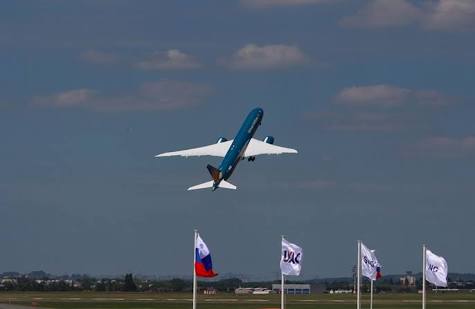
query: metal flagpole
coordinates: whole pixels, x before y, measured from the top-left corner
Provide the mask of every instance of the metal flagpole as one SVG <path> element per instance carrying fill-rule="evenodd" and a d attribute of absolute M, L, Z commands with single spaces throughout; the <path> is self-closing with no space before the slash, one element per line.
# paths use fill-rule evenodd
<path fill-rule="evenodd" d="M 281 273 L 281 309 L 284 309 L 285 305 L 284 307 L 284 281 L 285 279 L 284 280 L 284 275 L 285 274 Z"/>
<path fill-rule="evenodd" d="M 284 275 L 281 269 L 281 309 L 285 309 L 284 302 L 285 301 L 284 296 L 284 284 L 285 282 Z M 284 236 L 282 234 L 282 241 L 284 240 Z"/>
<path fill-rule="evenodd" d="M 371 280 L 371 292 L 370 296 L 371 294 L 370 301 L 370 309 L 373 309 L 373 284 L 374 280 L 372 278 Z"/>
<path fill-rule="evenodd" d="M 195 266 L 196 264 L 196 243 L 198 232 L 198 231 L 196 228 L 194 231 L 194 237 L 193 256 L 193 307 L 191 308 L 196 309 L 196 298 L 197 290 L 196 292 L 197 287 L 197 283 L 196 270 Z"/>
<path fill-rule="evenodd" d="M 422 309 L 425 309 L 426 307 L 426 247 L 424 243 L 423 248 L 423 256 L 422 283 Z"/>
<path fill-rule="evenodd" d="M 361 283 L 361 242 L 362 241 L 358 240 L 357 245 L 358 247 L 357 252 L 357 309 L 361 309 L 361 293 L 360 289 Z"/>

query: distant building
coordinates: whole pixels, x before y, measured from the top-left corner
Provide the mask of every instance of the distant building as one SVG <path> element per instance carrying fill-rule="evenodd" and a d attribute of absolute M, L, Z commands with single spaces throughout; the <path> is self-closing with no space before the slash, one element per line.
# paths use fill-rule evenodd
<path fill-rule="evenodd" d="M 213 295 L 217 294 L 217 290 L 216 289 L 212 287 L 209 287 L 203 290 L 203 294 L 208 295 Z"/>
<path fill-rule="evenodd" d="M 284 293 L 286 294 L 299 295 L 306 294 L 310 294 L 311 292 L 311 288 L 310 284 L 285 284 L 284 287 Z M 281 285 L 279 284 L 273 284 L 272 286 L 272 290 L 277 293 L 281 293 Z"/>
<path fill-rule="evenodd" d="M 411 271 L 407 271 L 405 276 L 401 277 L 400 278 L 400 283 L 402 286 L 409 287 L 415 287 L 416 285 L 416 278 L 412 273 Z"/>
<path fill-rule="evenodd" d="M 7 278 L 3 279 L 0 280 L 1 284 L 9 284 L 16 285 L 17 283 L 17 279 Z"/>

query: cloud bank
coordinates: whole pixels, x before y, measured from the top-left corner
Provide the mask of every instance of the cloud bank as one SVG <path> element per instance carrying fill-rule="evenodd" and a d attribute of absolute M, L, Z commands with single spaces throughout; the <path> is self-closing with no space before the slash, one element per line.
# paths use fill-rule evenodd
<path fill-rule="evenodd" d="M 204 99 L 213 92 L 210 87 L 206 85 L 180 81 L 160 80 L 161 81 L 147 82 L 142 84 L 136 92 L 128 94 L 112 96 L 102 95 L 98 92 L 92 89 L 80 89 L 70 90 L 46 96 L 35 97 L 32 102 L 34 106 L 56 108 L 81 108 L 102 111 L 121 111 L 144 110 L 155 110 L 159 111 L 181 109 L 195 106 L 204 103 Z"/>
<path fill-rule="evenodd" d="M 427 117 L 431 117 L 442 108 L 458 101 L 458 99 L 444 94 L 435 90 L 424 90 L 404 88 L 393 85 L 383 84 L 375 85 L 355 86 L 343 88 L 334 97 L 332 107 L 327 111 L 315 113 L 309 113 L 307 117 L 318 122 L 324 129 L 337 131 L 374 132 L 391 132 L 423 126 L 426 122 L 422 120 Z"/>
<path fill-rule="evenodd" d="M 414 90 L 386 84 L 377 84 L 379 85 L 358 86 L 348 87 L 343 89 L 337 94 L 335 102 L 342 104 L 354 106 L 381 106 L 385 107 L 400 106 L 404 104 L 413 103 L 421 105 L 446 105 L 454 101 L 455 99 L 434 90 Z"/>
<path fill-rule="evenodd" d="M 446 137 L 444 136 L 432 137 L 422 140 L 416 147 L 416 152 L 419 154 L 432 156 L 439 157 L 458 157 L 475 156 L 475 136 L 471 136 L 459 137 Z"/>
<path fill-rule="evenodd" d="M 336 2 L 340 0 L 241 0 L 240 2 L 243 6 L 251 8 L 257 8 L 261 9 L 264 8 L 279 7 L 298 6 L 315 4 L 319 4 Z"/>
<path fill-rule="evenodd" d="M 235 52 L 232 56 L 226 59 L 221 59 L 219 62 L 229 68 L 239 70 L 262 70 L 279 69 L 303 65 L 309 61 L 308 57 L 296 46 L 278 44 L 276 45 L 268 45 L 260 46 L 253 44 L 248 44 Z"/>
<path fill-rule="evenodd" d="M 144 60 L 140 61 L 136 63 L 136 67 L 143 70 L 183 70 L 200 68 L 203 65 L 193 56 L 185 53 L 177 49 L 171 49 L 165 52 L 156 52 L 151 56 Z"/>
<path fill-rule="evenodd" d="M 345 17 L 340 20 L 340 24 L 345 27 L 362 28 L 377 28 L 400 27 L 412 25 L 417 25 L 426 30 L 437 31 L 471 31 L 475 30 L 475 1 L 471 0 L 445 0 L 412 2 L 408 0 L 372 0 L 354 15 Z"/>

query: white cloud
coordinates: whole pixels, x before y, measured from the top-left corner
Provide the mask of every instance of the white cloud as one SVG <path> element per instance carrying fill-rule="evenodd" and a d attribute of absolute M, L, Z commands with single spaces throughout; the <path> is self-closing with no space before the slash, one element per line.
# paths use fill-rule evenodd
<path fill-rule="evenodd" d="M 455 99 L 433 90 L 413 90 L 385 84 L 380 84 L 378 85 L 356 86 L 345 88 L 338 93 L 336 97 L 336 103 L 354 106 L 380 106 L 384 107 L 399 106 L 410 102 L 422 105 L 447 105 Z"/>
<path fill-rule="evenodd" d="M 284 45 L 272 45 L 258 46 L 254 44 L 249 44 L 238 50 L 228 59 L 219 61 L 229 68 L 241 70 L 262 70 L 283 68 L 288 67 L 302 65 L 308 62 L 307 56 L 296 46 Z"/>
<path fill-rule="evenodd" d="M 141 61 L 136 64 L 137 67 L 144 70 L 177 70 L 194 69 L 198 68 L 202 66 L 200 62 L 196 58 L 177 49 L 171 49 L 166 52 L 157 52 L 147 59 Z"/>
<path fill-rule="evenodd" d="M 430 12 L 425 20 L 424 25 L 427 29 L 434 30 L 475 30 L 475 0 L 440 0 L 430 8 Z"/>
<path fill-rule="evenodd" d="M 442 157 L 456 157 L 471 156 L 475 155 L 475 136 L 467 136 L 465 137 L 456 138 L 454 137 L 434 137 L 428 138 L 422 141 L 418 144 L 416 148 L 418 153 L 426 155 Z"/>
<path fill-rule="evenodd" d="M 296 6 L 327 3 L 338 2 L 342 0 L 240 0 L 241 4 L 247 7 L 254 8 L 266 8 L 275 7 Z"/>
<path fill-rule="evenodd" d="M 343 89 L 337 96 L 337 102 L 352 105 L 374 105 L 387 106 L 398 105 L 405 101 L 411 92 L 410 90 L 389 85 L 380 84 L 382 85 L 359 86 L 355 86 Z"/>
<path fill-rule="evenodd" d="M 414 101 L 421 105 L 425 105 L 440 106 L 447 105 L 458 100 L 458 98 L 452 97 L 439 92 L 434 90 L 420 90 L 418 91 L 412 91 L 413 95 Z"/>
<path fill-rule="evenodd" d="M 471 31 L 475 30 L 475 1 L 471 0 L 426 0 L 422 1 L 396 0 L 372 0 L 364 7 L 358 11 L 355 15 L 346 17 L 341 20 L 340 24 L 347 27 L 364 28 L 374 28 L 397 27 L 406 26 L 412 24 L 416 24 L 427 30 L 442 31 Z"/>
<path fill-rule="evenodd" d="M 416 21 L 421 15 L 420 9 L 411 4 L 409 1 L 403 0 L 374 0 L 369 2 L 367 6 L 358 11 L 356 15 L 343 18 L 340 23 L 344 26 L 362 28 L 374 28 L 396 26 L 402 26 L 410 24 Z"/>
<path fill-rule="evenodd" d="M 35 104 L 43 106 L 64 107 L 72 107 L 81 106 L 92 100 L 95 100 L 96 92 L 90 89 L 82 88 L 83 89 L 78 89 L 61 92 L 50 96 L 41 97 L 37 97 L 33 100 Z"/>
<path fill-rule="evenodd" d="M 80 108 L 105 111 L 147 110 L 171 110 L 192 107 L 203 103 L 203 99 L 212 93 L 211 88 L 206 85 L 180 81 L 162 80 L 161 81 L 149 82 L 142 84 L 136 92 L 129 94 L 111 96 L 101 95 L 95 91 L 90 89 L 79 89 L 62 92 L 48 96 L 36 97 L 33 100 L 33 104 L 37 106 L 64 108 Z"/>
<path fill-rule="evenodd" d="M 93 50 L 88 50 L 81 53 L 80 56 L 81 59 L 87 62 L 101 64 L 108 64 L 117 62 L 120 58 L 115 54 L 101 51 Z"/>
<path fill-rule="evenodd" d="M 314 113 L 307 113 L 307 119 L 316 120 L 319 125 L 327 130 L 361 132 L 391 132 L 424 127 L 427 122 L 422 119 L 430 117 L 441 108 L 459 100 L 459 99 L 445 95 L 435 90 L 416 90 L 389 85 L 381 84 L 377 85 L 359 86 L 348 87 L 343 89 L 335 96 L 333 105 L 329 111 Z"/>

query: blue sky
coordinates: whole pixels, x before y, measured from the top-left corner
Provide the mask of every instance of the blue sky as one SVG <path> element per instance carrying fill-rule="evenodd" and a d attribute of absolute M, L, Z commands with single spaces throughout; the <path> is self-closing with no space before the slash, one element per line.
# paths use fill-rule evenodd
<path fill-rule="evenodd" d="M 246 273 L 261 278 L 274 278 L 278 272 L 281 233 L 305 248 L 303 277 L 350 275 L 358 238 L 376 250 L 387 274 L 420 269 L 420 248 L 423 243 L 447 258 L 451 272 L 475 272 L 475 249 L 471 247 L 474 215 L 475 97 L 475 4 L 469 0 L 374 0 L 370 1 L 316 0 L 153 1 L 44 1 L 6 1 L 0 12 L 0 136 L 4 146 L 0 150 L 0 242 L 5 252 L 0 271 L 41 269 L 55 273 L 120 274 L 126 272 L 162 275 L 190 275 L 194 227 L 199 229 L 211 249 L 218 273 Z M 220 136 L 233 138 L 247 113 L 258 105 L 266 112 L 256 137 L 275 136 L 276 144 L 299 149 L 298 156 L 263 157 L 240 165 L 230 181 L 240 188 L 235 192 L 185 192 L 186 187 L 209 180 L 206 164 L 220 164 L 217 158 L 153 159 L 157 153 L 214 143 Z"/>

